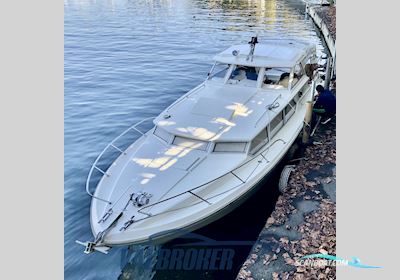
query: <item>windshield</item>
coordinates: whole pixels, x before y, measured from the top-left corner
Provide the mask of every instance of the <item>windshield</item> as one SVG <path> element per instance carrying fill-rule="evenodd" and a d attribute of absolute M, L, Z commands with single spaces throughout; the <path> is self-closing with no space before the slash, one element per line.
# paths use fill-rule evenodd
<path fill-rule="evenodd" d="M 288 88 L 291 69 L 289 68 L 267 68 L 264 75 L 263 82 L 263 87 L 281 89 L 286 89 Z"/>
<path fill-rule="evenodd" d="M 223 80 L 226 74 L 229 69 L 230 65 L 228 64 L 220 63 L 216 63 L 209 72 L 208 77 L 209 80 Z"/>
<path fill-rule="evenodd" d="M 228 80 L 228 84 L 238 84 L 247 86 L 251 86 L 255 87 L 257 83 L 258 75 L 260 68 L 256 67 L 252 67 L 240 65 L 235 65 L 231 74 Z"/>
<path fill-rule="evenodd" d="M 238 65 L 231 74 L 230 79 L 237 80 L 241 80 L 246 79 L 250 80 L 257 81 L 258 75 L 258 69 L 254 68 L 256 67 L 252 67 L 242 66 Z"/>

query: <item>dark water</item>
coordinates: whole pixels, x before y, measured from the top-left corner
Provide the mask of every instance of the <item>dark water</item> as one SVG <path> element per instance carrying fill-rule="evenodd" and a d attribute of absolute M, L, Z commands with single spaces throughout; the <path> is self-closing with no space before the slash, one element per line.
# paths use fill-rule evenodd
<path fill-rule="evenodd" d="M 112 250 L 109 255 L 93 254 L 88 256 L 83 254 L 83 248 L 73 242 L 77 239 L 86 240 L 92 239 L 89 222 L 89 210 L 90 200 L 84 190 L 86 177 L 92 162 L 105 145 L 126 128 L 141 119 L 157 114 L 184 93 L 203 81 L 212 64 L 212 56 L 235 43 L 248 41 L 250 37 L 258 33 L 260 42 L 266 37 L 301 38 L 317 44 L 319 56 L 323 53 L 323 47 L 311 21 L 304 19 L 304 3 L 298 0 L 235 1 L 167 0 L 152 1 L 148 0 L 71 1 L 65 0 L 65 152 L 65 200 L 64 225 L 65 279 L 117 279 L 120 272 L 120 249 Z M 263 182 L 262 191 L 233 213 L 198 232 L 215 239 L 246 240 L 255 240 L 259 231 L 272 208 L 277 194 L 275 180 Z M 172 279 L 171 275 L 157 273 L 156 279 Z M 247 255 L 248 248 L 237 257 Z M 192 280 L 199 279 L 191 275 Z"/>

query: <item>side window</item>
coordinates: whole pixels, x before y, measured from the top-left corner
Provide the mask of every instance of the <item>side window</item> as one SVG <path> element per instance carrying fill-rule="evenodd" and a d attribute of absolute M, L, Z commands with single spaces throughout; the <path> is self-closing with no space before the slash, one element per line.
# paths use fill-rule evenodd
<path fill-rule="evenodd" d="M 279 85 L 283 86 L 284 88 L 288 88 L 289 84 L 290 77 L 290 73 L 288 72 L 283 73 L 280 77 L 279 81 Z"/>
<path fill-rule="evenodd" d="M 266 88 L 270 87 L 275 88 L 288 88 L 289 82 L 289 78 L 291 70 L 290 68 L 266 68 L 264 77 L 263 82 L 264 85 L 270 85 Z"/>
<path fill-rule="evenodd" d="M 304 75 L 304 71 L 303 67 L 301 63 L 299 63 L 295 65 L 294 69 L 294 73 L 291 87 L 295 86 L 302 77 Z"/>
<path fill-rule="evenodd" d="M 303 64 L 299 63 L 295 65 L 294 72 L 295 76 L 300 79 L 304 74 L 304 70 L 302 65 Z"/>
<path fill-rule="evenodd" d="M 270 127 L 271 137 L 273 137 L 279 130 L 283 125 L 283 111 L 281 111 L 270 123 Z"/>
<path fill-rule="evenodd" d="M 296 103 L 293 98 L 284 109 L 285 115 L 285 123 L 287 122 L 294 113 L 295 111 Z"/>
<path fill-rule="evenodd" d="M 247 143 L 248 142 L 217 142 L 214 147 L 214 148 L 213 152 L 240 152 L 242 153 L 246 151 Z"/>
<path fill-rule="evenodd" d="M 268 141 L 267 129 L 265 127 L 251 142 L 250 149 L 250 153 L 253 154 L 260 150 Z"/>
<path fill-rule="evenodd" d="M 175 136 L 175 137 L 172 143 L 174 145 L 179 146 L 183 148 L 194 149 L 205 151 L 206 151 L 208 146 L 208 142 L 195 139 L 185 138 L 186 137 Z"/>

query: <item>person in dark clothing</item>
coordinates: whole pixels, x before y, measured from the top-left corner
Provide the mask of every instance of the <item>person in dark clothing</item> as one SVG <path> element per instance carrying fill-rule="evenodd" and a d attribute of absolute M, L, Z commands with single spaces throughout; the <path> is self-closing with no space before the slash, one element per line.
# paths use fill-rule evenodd
<path fill-rule="evenodd" d="M 313 111 L 317 114 L 329 118 L 335 115 L 336 111 L 336 99 L 332 92 L 330 90 L 324 89 L 323 85 L 317 85 L 316 89 L 318 93 L 316 102 L 315 102 Z"/>

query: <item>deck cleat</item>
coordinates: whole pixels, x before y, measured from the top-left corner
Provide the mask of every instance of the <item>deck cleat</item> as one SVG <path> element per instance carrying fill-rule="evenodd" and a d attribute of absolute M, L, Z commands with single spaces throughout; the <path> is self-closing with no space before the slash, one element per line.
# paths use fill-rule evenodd
<path fill-rule="evenodd" d="M 134 223 L 134 217 L 136 216 L 132 216 L 131 219 L 124 223 L 124 226 L 120 228 L 120 231 L 125 231 L 130 225 Z"/>
<path fill-rule="evenodd" d="M 111 215 L 112 215 L 113 211 L 111 207 L 103 216 L 98 222 L 99 223 L 105 222 Z"/>

